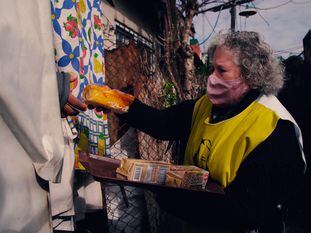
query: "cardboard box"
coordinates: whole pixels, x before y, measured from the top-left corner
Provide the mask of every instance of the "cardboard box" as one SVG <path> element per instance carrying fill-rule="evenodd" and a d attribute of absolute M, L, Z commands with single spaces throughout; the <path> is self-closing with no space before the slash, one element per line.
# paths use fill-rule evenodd
<path fill-rule="evenodd" d="M 171 164 L 163 162 L 157 161 L 151 161 L 136 159 L 123 159 L 122 158 L 120 167 L 116 170 L 118 176 L 124 178 L 128 180 L 148 183 L 165 184 L 166 178 L 166 174 L 169 169 L 170 165 Z"/>
<path fill-rule="evenodd" d="M 199 168 L 195 166 L 177 165 L 173 165 L 168 163 L 157 161 L 152 161 L 137 159 L 122 159 L 120 167 L 116 169 L 117 177 L 133 181 L 148 183 L 152 183 L 171 186 L 176 187 L 205 189 L 206 184 L 208 179 L 209 172 L 203 169 Z"/>
<path fill-rule="evenodd" d="M 171 168 L 169 172 L 167 172 L 166 181 L 166 185 L 170 186 L 186 188 L 192 188 L 205 189 L 207 181 L 209 176 L 209 172 L 203 169 L 199 168 L 195 166 L 171 166 Z"/>

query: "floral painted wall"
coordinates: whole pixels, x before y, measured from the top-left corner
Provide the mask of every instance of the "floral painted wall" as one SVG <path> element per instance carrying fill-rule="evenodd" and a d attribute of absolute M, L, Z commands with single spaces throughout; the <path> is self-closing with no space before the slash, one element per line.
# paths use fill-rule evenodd
<path fill-rule="evenodd" d="M 56 66 L 58 71 L 69 73 L 71 77 L 71 92 L 80 99 L 84 88 L 84 87 L 90 83 L 103 85 L 105 81 L 104 64 L 104 47 L 102 17 L 101 0 L 51 0 L 51 14 L 54 32 L 55 54 Z M 75 145 L 76 161 L 76 168 L 84 169 L 77 159 L 81 151 L 102 156 L 110 154 L 107 122 L 107 116 L 95 110 L 88 110 L 68 120 L 74 125 L 78 132 L 78 138 Z"/>

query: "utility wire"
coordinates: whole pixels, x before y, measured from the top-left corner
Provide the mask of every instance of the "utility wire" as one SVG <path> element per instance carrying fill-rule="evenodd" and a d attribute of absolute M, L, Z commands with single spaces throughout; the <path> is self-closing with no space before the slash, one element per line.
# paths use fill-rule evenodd
<path fill-rule="evenodd" d="M 278 49 L 273 50 L 273 53 L 276 54 L 281 54 L 288 53 L 303 49 L 301 45 L 302 44 L 292 44 L 291 46 L 290 44 L 288 48 L 280 49 L 276 50 Z"/>
<path fill-rule="evenodd" d="M 213 26 L 207 17 L 205 13 L 203 15 L 204 17 L 207 21 L 209 25 L 213 31 L 214 33 L 215 31 Z"/>
<path fill-rule="evenodd" d="M 274 53 L 274 56 L 280 56 L 284 54 L 290 54 L 294 55 L 298 53 L 300 53 L 296 56 L 301 56 L 302 53 L 303 55 L 303 51 L 299 51 L 295 52 L 291 51 L 290 52 L 276 53 Z"/>
<path fill-rule="evenodd" d="M 299 44 L 295 44 L 297 45 L 292 45 L 291 47 L 283 49 L 275 50 L 278 51 L 289 50 L 299 48 L 301 48 L 301 45 Z"/>
<path fill-rule="evenodd" d="M 259 15 L 268 26 L 270 26 L 269 22 L 263 17 L 259 11 L 256 12 L 259 14 Z M 251 3 L 256 10 L 259 10 L 252 1 Z"/>
<path fill-rule="evenodd" d="M 204 44 L 211 36 L 215 31 L 215 29 L 217 25 L 219 18 L 222 10 L 222 6 L 219 12 L 215 23 L 212 29 L 212 32 L 206 37 L 208 38 L 206 38 L 200 43 L 198 44 L 200 45 Z"/>
<path fill-rule="evenodd" d="M 240 31 L 242 31 L 241 20 L 241 15 L 239 15 L 239 21 L 240 27 Z M 239 12 L 241 12 L 241 5 L 239 5 Z"/>
<path fill-rule="evenodd" d="M 277 51 L 273 51 L 273 53 L 277 55 L 280 54 L 289 53 L 294 52 L 300 50 L 298 51 L 302 50 L 302 48 L 300 45 L 299 47 L 286 49 L 284 50 Z"/>
<path fill-rule="evenodd" d="M 292 53 L 297 51 L 301 51 L 301 48 L 297 48 L 299 49 L 285 51 L 275 52 L 272 54 L 279 54 Z"/>
<path fill-rule="evenodd" d="M 294 4 L 304 4 L 311 3 L 311 1 L 298 2 L 293 0 L 291 2 Z"/>
<path fill-rule="evenodd" d="M 264 8 L 260 8 L 256 7 L 256 9 L 262 10 L 266 10 L 275 9 L 281 7 L 290 3 L 295 4 L 304 4 L 311 3 L 311 0 L 302 2 L 300 2 L 293 0 L 288 0 L 287 2 L 281 3 L 281 4 L 270 7 Z"/>
<path fill-rule="evenodd" d="M 294 53 L 298 53 L 304 50 L 298 49 L 300 50 L 296 49 L 298 50 L 285 51 L 281 52 L 275 52 L 272 54 L 277 55 L 285 54 Z"/>
<path fill-rule="evenodd" d="M 257 9 L 262 10 L 266 10 L 275 9 L 288 4 L 292 2 L 292 0 L 290 0 L 288 1 L 283 3 L 275 6 L 264 8 L 258 8 L 257 6 Z"/>
<path fill-rule="evenodd" d="M 225 1 L 218 0 L 210 1 L 206 1 L 202 0 L 201 3 L 197 4 L 199 5 L 199 8 L 204 8 L 206 5 L 214 3 L 225 3 Z M 204 10 L 205 9 L 201 10 L 204 11 Z"/>
<path fill-rule="evenodd" d="M 290 48 L 279 50 L 274 50 L 274 52 L 279 52 L 294 51 L 302 48 L 302 46 L 297 46 L 295 47 Z"/>

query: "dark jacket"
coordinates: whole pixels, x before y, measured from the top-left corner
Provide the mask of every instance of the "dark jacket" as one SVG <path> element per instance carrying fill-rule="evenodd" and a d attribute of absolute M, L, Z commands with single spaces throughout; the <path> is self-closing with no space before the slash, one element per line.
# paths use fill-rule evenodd
<path fill-rule="evenodd" d="M 254 149 L 242 163 L 233 182 L 226 188 L 225 195 L 213 195 L 205 193 L 199 193 L 192 197 L 190 202 L 185 193 L 163 193 L 159 198 L 161 207 L 190 223 L 197 226 L 221 226 L 239 232 L 244 232 L 248 230 L 257 229 L 261 232 L 283 232 L 283 221 L 286 211 L 286 206 L 290 201 L 293 194 L 299 186 L 304 173 L 304 163 L 301 154 L 293 123 L 285 120 L 279 120 L 273 133 L 262 143 Z M 135 99 L 128 113 L 119 116 L 134 127 L 156 138 L 166 140 L 180 140 L 185 146 L 190 135 L 192 114 L 196 100 L 191 100 L 163 110 L 158 110 L 147 106 Z M 260 95 L 257 91 L 251 91 L 237 104 L 228 108 L 212 108 L 212 122 L 218 122 L 232 117 L 242 111 Z"/>

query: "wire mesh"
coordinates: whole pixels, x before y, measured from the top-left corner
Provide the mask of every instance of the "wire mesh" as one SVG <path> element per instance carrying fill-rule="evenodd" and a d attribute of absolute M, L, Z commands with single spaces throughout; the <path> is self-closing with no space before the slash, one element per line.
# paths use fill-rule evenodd
<path fill-rule="evenodd" d="M 106 83 L 111 87 L 132 94 L 141 101 L 152 107 L 159 108 L 163 108 L 165 95 L 163 88 L 166 82 L 159 68 L 156 64 L 159 64 L 158 59 L 154 51 L 146 50 L 146 48 L 138 47 L 133 41 L 128 44 L 124 44 L 114 49 L 105 51 L 105 61 Z M 123 233 L 141 232 L 145 233 L 170 232 L 161 228 L 162 223 L 168 219 L 158 205 L 153 194 L 139 188 L 109 184 L 104 188 L 109 229 L 110 233 Z M 108 115 L 109 128 L 109 132 L 111 143 L 111 157 L 120 159 L 126 157 L 171 162 L 175 151 L 173 144 L 167 141 L 159 141 L 144 133 L 132 128 L 112 113 Z M 173 232 L 179 232 L 175 230 Z"/>

